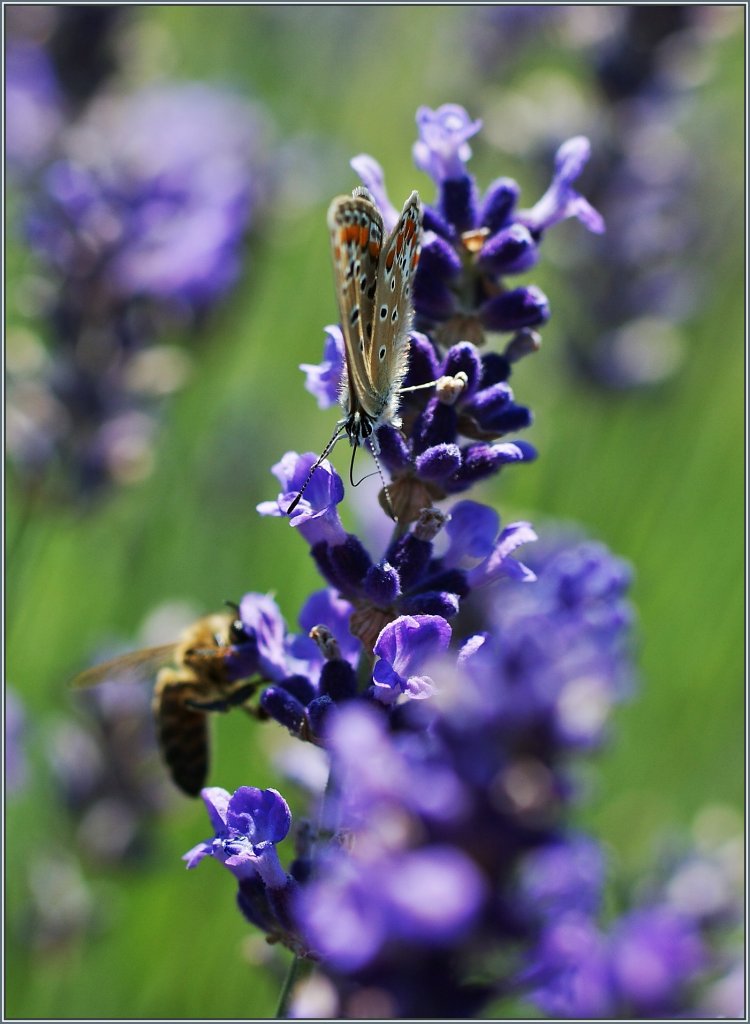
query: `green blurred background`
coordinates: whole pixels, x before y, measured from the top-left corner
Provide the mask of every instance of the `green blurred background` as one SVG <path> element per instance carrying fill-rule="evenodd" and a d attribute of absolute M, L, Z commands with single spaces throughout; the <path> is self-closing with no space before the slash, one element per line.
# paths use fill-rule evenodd
<path fill-rule="evenodd" d="M 430 200 L 433 186 L 411 164 L 415 109 L 455 101 L 486 121 L 470 166 L 482 186 L 503 173 L 519 178 L 527 206 L 545 189 L 551 169 L 495 148 L 492 119 L 507 88 L 523 94 L 525 75 L 551 67 L 585 93 L 588 68 L 556 38 L 541 38 L 513 68 L 480 73 L 471 23 L 479 11 L 466 8 L 154 7 L 132 11 L 128 87 L 161 75 L 229 84 L 268 105 L 280 143 L 316 140 L 306 196 L 304 156 L 255 242 L 242 281 L 211 321 L 188 386 L 170 402 L 158 440 L 155 470 L 149 480 L 114 493 L 85 515 L 55 504 L 27 509 L 8 473 L 7 680 L 23 698 L 28 716 L 29 782 L 6 803 L 6 1016 L 49 1018 L 116 1017 L 254 1018 L 274 1014 L 283 957 L 256 965 L 229 876 L 213 863 L 186 874 L 179 856 L 209 833 L 204 806 L 178 796 L 153 827 L 154 852 L 148 866 L 102 870 L 84 861 L 82 872 L 98 910 L 97 925 L 50 952 L 23 942 L 24 873 L 33 853 L 73 844 L 73 828 L 60 809 L 43 757 L 44 721 L 72 710 L 66 681 L 88 663 L 98 645 L 113 637 L 132 644 L 147 613 L 165 601 L 188 600 L 202 614 L 249 590 L 274 593 L 290 624 L 318 580 L 304 543 L 281 521 L 259 519 L 254 505 L 278 493 L 268 468 L 288 449 L 319 450 L 331 433 L 336 411 L 321 412 L 303 389 L 298 364 L 320 359 L 324 325 L 336 320 L 324 216 L 330 197 L 357 184 L 347 159 L 364 150 L 381 161 L 396 205 L 415 186 Z M 541 452 L 537 463 L 512 469 L 471 496 L 496 504 L 504 519 L 573 520 L 634 564 L 641 678 L 636 698 L 617 713 L 612 742 L 599 759 L 585 823 L 610 844 L 618 862 L 637 873 L 663 833 L 688 828 L 706 805 L 743 806 L 744 402 L 742 212 L 743 28 L 738 10 L 711 40 L 712 69 L 694 85 L 687 139 L 697 165 L 711 163 L 712 185 L 706 248 L 686 254 L 704 277 L 704 300 L 685 328 L 684 361 L 672 377 L 656 388 L 615 393 L 591 387 L 571 372 L 559 343 L 566 312 L 587 300 L 570 292 L 564 253 L 585 229 L 570 222 L 530 278 L 548 293 L 553 312 L 540 353 L 517 368 L 514 394 L 536 412 L 528 437 Z M 230 790 L 241 784 L 282 786 L 269 758 L 279 738 L 274 730 L 232 714 L 216 722 L 216 759 L 211 781 Z M 8 295 L 23 259 L 18 242 L 11 241 Z"/>

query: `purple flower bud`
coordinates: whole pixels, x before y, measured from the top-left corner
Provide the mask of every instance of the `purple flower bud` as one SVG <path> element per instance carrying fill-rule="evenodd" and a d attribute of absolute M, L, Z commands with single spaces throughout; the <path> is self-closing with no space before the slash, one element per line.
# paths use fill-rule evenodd
<path fill-rule="evenodd" d="M 510 221 L 520 194 L 520 189 L 518 185 L 513 179 L 502 177 L 495 180 L 487 189 L 479 216 L 479 223 L 488 228 L 491 234 L 493 234 L 506 226 Z"/>
<path fill-rule="evenodd" d="M 388 559 L 396 568 L 398 572 L 402 590 L 407 592 L 417 583 L 427 566 L 432 555 L 433 547 L 431 542 L 418 538 L 413 530 L 399 537 L 388 549 Z"/>
<path fill-rule="evenodd" d="M 447 376 L 454 376 L 460 372 L 466 373 L 467 378 L 467 384 L 462 397 L 469 395 L 476 389 L 482 377 L 483 369 L 483 363 L 476 346 L 468 342 L 460 342 L 451 347 L 446 354 L 441 373 Z"/>
<path fill-rule="evenodd" d="M 260 706 L 273 718 L 288 729 L 292 734 L 298 734 L 305 719 L 305 706 L 294 696 L 281 685 L 267 687 L 263 692 L 260 699 Z"/>
<path fill-rule="evenodd" d="M 412 441 L 414 450 L 417 455 L 424 453 L 427 449 L 438 445 L 451 444 L 455 442 L 457 431 L 457 416 L 455 407 L 445 404 L 435 397 L 429 400 L 412 431 Z"/>
<path fill-rule="evenodd" d="M 411 463 L 409 448 L 404 438 L 400 432 L 388 426 L 382 426 L 377 433 L 378 441 L 380 448 L 379 457 L 383 465 L 394 474 L 408 468 Z"/>
<path fill-rule="evenodd" d="M 299 674 L 295 674 L 286 677 L 278 682 L 278 686 L 285 690 L 298 701 L 303 705 L 308 705 L 318 694 L 314 685 L 307 677 Z"/>
<path fill-rule="evenodd" d="M 517 223 L 496 233 L 486 241 L 479 255 L 478 264 L 484 272 L 494 275 L 521 273 L 533 267 L 538 259 L 538 248 L 528 228 Z"/>
<path fill-rule="evenodd" d="M 362 544 L 357 537 L 352 534 L 347 534 L 343 542 L 329 548 L 328 557 L 333 571 L 342 584 L 342 589 L 349 593 L 356 593 L 361 590 L 372 564 L 370 557 Z"/>
<path fill-rule="evenodd" d="M 534 285 L 515 289 L 494 297 L 483 304 L 480 310 L 481 320 L 489 330 L 500 331 L 514 331 L 520 328 L 536 326 L 547 321 L 550 315 L 548 299 L 539 288 Z"/>
<path fill-rule="evenodd" d="M 430 590 L 406 596 L 402 601 L 401 606 L 404 612 L 409 615 L 438 617 L 449 619 L 457 615 L 460 607 L 460 595 L 453 592 Z"/>
<path fill-rule="evenodd" d="M 357 693 L 357 680 L 355 672 L 349 662 L 339 659 L 333 659 L 325 663 L 322 668 L 319 683 L 322 695 L 330 697 L 334 702 L 338 703 L 349 700 L 355 697 Z"/>
<path fill-rule="evenodd" d="M 387 562 L 369 567 L 364 582 L 364 590 L 366 595 L 374 604 L 385 608 L 396 600 L 400 593 L 400 583 L 398 571 Z"/>
<path fill-rule="evenodd" d="M 518 441 L 514 442 L 499 442 L 494 444 L 476 443 L 462 449 L 462 466 L 444 486 L 450 493 L 457 493 L 467 489 L 476 482 L 492 475 L 509 462 L 520 462 L 533 460 L 536 456 L 535 448 L 526 442 Z"/>
<path fill-rule="evenodd" d="M 455 241 L 456 235 L 455 228 L 442 217 L 440 213 L 428 204 L 423 204 L 423 229 L 424 233 L 431 232 L 451 242 Z"/>
<path fill-rule="evenodd" d="M 428 448 L 415 459 L 416 470 L 421 479 L 440 482 L 446 479 L 459 469 L 461 462 L 461 453 L 459 447 L 455 444 L 438 444 Z"/>
<path fill-rule="evenodd" d="M 477 217 L 476 206 L 476 191 L 473 177 L 464 173 L 460 177 L 443 180 L 439 185 L 439 207 L 443 217 L 459 232 L 469 231 L 476 226 Z"/>
<path fill-rule="evenodd" d="M 462 262 L 455 250 L 446 240 L 435 233 L 424 240 L 421 251 L 419 267 L 419 273 L 438 278 L 447 283 L 456 278 L 462 271 Z"/>
<path fill-rule="evenodd" d="M 437 275 L 431 275 L 425 272 L 420 262 L 414 282 L 413 295 L 414 310 L 417 314 L 430 320 L 440 321 L 447 319 L 454 313 L 456 306 L 455 296 L 446 282 Z"/>
<path fill-rule="evenodd" d="M 481 429 L 494 436 L 498 436 L 524 429 L 530 425 L 532 421 L 530 410 L 513 402 L 513 392 L 507 383 L 502 382 L 479 391 L 462 406 L 462 412 L 472 418 Z"/>
<path fill-rule="evenodd" d="M 310 704 L 307 709 L 307 720 L 313 736 L 320 738 L 325 736 L 329 721 L 336 708 L 336 704 L 330 696 L 326 694 L 316 698 Z"/>

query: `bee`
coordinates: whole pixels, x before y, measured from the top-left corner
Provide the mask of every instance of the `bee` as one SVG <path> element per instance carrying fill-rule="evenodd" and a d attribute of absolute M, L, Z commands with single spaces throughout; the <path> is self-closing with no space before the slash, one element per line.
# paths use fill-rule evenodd
<path fill-rule="evenodd" d="M 107 681 L 142 680 L 156 676 L 152 705 L 160 751 L 175 784 L 187 795 L 198 796 L 206 781 L 209 765 L 209 733 L 207 717 L 209 712 L 224 712 L 235 706 L 242 706 L 253 694 L 258 684 L 247 680 L 254 670 L 247 671 L 242 679 L 236 679 L 242 647 L 252 642 L 237 614 L 217 613 L 202 618 L 187 628 L 178 642 L 148 648 L 125 654 L 94 666 L 74 678 L 73 688 L 84 688 Z M 240 656 L 233 665 L 229 660 L 234 654 Z"/>

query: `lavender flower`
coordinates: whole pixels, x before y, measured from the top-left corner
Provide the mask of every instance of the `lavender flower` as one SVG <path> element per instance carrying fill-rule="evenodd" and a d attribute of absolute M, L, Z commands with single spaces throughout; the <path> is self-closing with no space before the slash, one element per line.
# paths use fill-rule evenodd
<path fill-rule="evenodd" d="M 557 51 L 568 52 L 586 72 L 580 91 L 576 123 L 585 118 L 593 137 L 595 157 L 588 173 L 589 189 L 610 230 L 606 247 L 583 237 L 573 253 L 565 252 L 567 272 L 576 289 L 584 289 L 588 300 L 571 308 L 565 338 L 572 368 L 593 384 L 613 391 L 658 385 L 674 373 L 681 363 L 684 344 L 681 327 L 698 306 L 704 287 L 705 264 L 699 275 L 693 256 L 700 238 L 704 253 L 721 197 L 706 198 L 713 187 L 688 147 L 682 126 L 697 121 L 691 114 L 698 94 L 681 71 L 689 63 L 710 69 L 715 38 L 710 18 L 699 7 L 677 5 L 651 10 L 637 7 L 596 9 L 569 7 L 529 8 L 533 15 L 513 6 L 486 10 L 472 26 L 481 39 L 486 76 L 506 76 L 510 60 L 520 64 L 545 35 Z M 559 140 L 557 119 L 521 144 L 526 154 L 546 155 Z M 733 192 L 725 176 L 718 187 L 728 196 Z M 509 128 L 509 142 L 523 133 L 514 125 Z M 496 121 L 510 121 L 496 110 Z"/>
<path fill-rule="evenodd" d="M 597 232 L 602 219 L 573 186 L 588 156 L 588 142 L 576 137 L 560 148 L 550 189 L 530 210 L 518 210 L 519 187 L 507 178 L 495 181 L 482 200 L 465 166 L 479 124 L 454 104 L 435 111 L 421 107 L 415 159 L 437 182 L 438 202 L 425 208 L 425 240 L 414 293 L 418 329 L 411 336 L 407 386 L 435 382 L 434 392 L 406 392 L 401 405 L 403 432 L 381 427 L 378 438 L 381 461 L 393 477 L 384 507 L 397 514 L 393 536 L 377 545 L 346 530 L 339 513 L 345 486 L 327 459 L 289 451 L 273 468 L 281 493 L 257 506 L 261 515 L 285 519 L 301 534 L 327 587 L 308 601 L 300 618 L 306 635 L 289 634 L 274 601 L 251 593 L 239 604 L 243 626 L 259 652 L 260 711 L 330 756 L 330 778 L 308 817 L 297 821 L 295 858 L 285 871 L 274 849 L 290 828 L 288 810 L 279 794 L 250 789 L 203 792 L 217 834 L 185 855 L 190 865 L 214 855 L 239 877 L 239 909 L 273 940 L 317 962 L 324 1012 L 331 1017 L 473 1017 L 499 997 L 522 997 L 562 1015 L 665 1013 L 689 1005 L 710 962 L 704 922 L 662 894 L 630 904 L 606 929 L 600 922 L 608 870 L 601 846 L 569 823 L 581 796 L 575 760 L 602 745 L 613 707 L 632 693 L 630 569 L 601 545 L 578 538 L 546 542 L 522 564 L 515 555 L 537 535 L 527 521 L 503 524 L 495 510 L 470 499 L 437 505 L 510 463 L 535 457 L 529 445 L 502 437 L 530 425 L 531 411 L 517 403 L 508 382 L 514 362 L 540 348 L 534 327 L 549 316 L 546 298 L 533 286 L 509 289 L 503 278 L 534 265 L 545 230 L 572 215 Z M 328 327 L 323 365 L 302 367 L 321 408 L 335 402 L 343 366 L 341 329 Z M 362 155 L 353 162 L 381 208 L 387 226 L 395 217 L 378 163 Z M 489 330 L 508 334 L 501 352 L 479 352 Z M 308 1014 L 316 999 L 297 993 L 291 1015 Z"/>
<path fill-rule="evenodd" d="M 227 867 L 240 880 L 258 875 L 269 888 L 280 888 L 286 885 L 286 876 L 281 867 L 275 845 L 286 837 L 291 823 L 291 815 L 286 803 L 277 791 L 271 789 L 263 791 L 244 785 L 231 796 L 227 791 L 217 787 L 203 789 L 201 794 L 216 832 L 215 837 L 199 844 L 183 856 L 188 868 L 193 868 L 207 856 L 212 856 Z"/>
<path fill-rule="evenodd" d="M 287 835 L 292 820 L 287 803 L 275 789 L 261 790 L 243 785 L 231 795 L 219 787 L 202 789 L 202 794 L 215 835 L 194 847 L 183 856 L 189 870 L 206 857 L 213 857 L 229 869 L 239 883 L 237 900 L 240 909 L 249 921 L 265 930 L 274 941 L 281 941 L 297 952 L 301 951 L 296 935 L 289 928 L 289 901 L 295 890 L 295 881 L 282 867 L 276 847 Z"/>
<path fill-rule="evenodd" d="M 447 649 L 451 636 L 451 627 L 444 619 L 436 615 L 403 616 L 383 628 L 375 644 L 373 653 L 378 657 L 373 674 L 375 698 L 387 705 L 394 703 L 402 696 L 413 699 L 421 699 L 433 695 L 435 687 L 431 677 L 420 673 L 426 662 L 436 659 Z"/>
<path fill-rule="evenodd" d="M 461 492 L 510 463 L 533 460 L 535 450 L 525 442 L 499 442 L 500 438 L 531 425 L 531 411 L 515 402 L 509 379 L 513 362 L 539 349 L 540 339 L 533 329 L 549 319 L 548 300 L 535 285 L 509 288 L 503 279 L 531 268 L 537 260 L 544 231 L 566 217 L 578 217 L 591 231 L 603 231 L 603 220 L 573 186 L 589 156 L 588 140 L 578 136 L 564 144 L 558 153 L 552 185 L 539 202 L 528 211 L 518 210 L 519 186 L 509 178 L 497 178 L 480 202 L 475 181 L 465 167 L 472 153 L 467 140 L 482 127 L 460 107 L 449 103 L 435 111 L 422 106 L 417 113 L 419 136 L 414 148 L 415 163 L 433 177 L 439 191 L 436 206 L 424 204 L 424 238 L 413 290 L 416 331 L 412 333 L 408 367 L 401 404 L 403 435 L 389 426 L 380 427 L 377 438 L 382 460 L 393 476 L 388 497 L 398 522 L 415 521 L 420 509 L 447 495 Z M 343 339 L 337 331 L 328 327 L 324 361 L 318 366 L 303 364 L 308 386 L 323 407 L 331 404 L 338 393 L 343 372 Z M 380 206 L 387 229 L 394 221 L 394 208 L 386 196 L 383 170 L 372 157 L 362 154 L 351 162 Z M 475 346 L 485 343 L 487 332 L 511 334 L 501 354 L 480 355 Z M 432 395 L 427 391 L 407 391 L 433 381 L 439 381 Z"/>
<path fill-rule="evenodd" d="M 311 554 L 324 578 L 354 607 L 349 629 L 371 650 L 381 629 L 400 615 L 439 615 L 449 619 L 458 613 L 461 600 L 467 597 L 473 588 L 485 586 L 506 575 L 525 580 L 533 580 L 533 573 L 510 557 L 517 547 L 536 538 L 528 523 L 515 523 L 488 539 L 487 557 L 467 570 L 457 565 L 456 544 L 445 559 L 434 557 L 433 541 L 451 516 L 432 508 L 425 508 L 411 528 L 392 542 L 378 562 L 374 562 L 360 540 L 343 529 L 335 507 L 343 497 L 343 484 L 328 462 L 324 462 L 314 475 L 290 521 L 311 545 Z M 300 488 L 307 478 L 315 456 L 288 453 L 274 471 L 284 487 Z M 294 494 L 294 490 L 285 490 L 275 502 L 265 502 L 257 507 L 262 515 L 281 516 Z M 482 516 L 484 507 L 476 505 L 477 515 Z"/>

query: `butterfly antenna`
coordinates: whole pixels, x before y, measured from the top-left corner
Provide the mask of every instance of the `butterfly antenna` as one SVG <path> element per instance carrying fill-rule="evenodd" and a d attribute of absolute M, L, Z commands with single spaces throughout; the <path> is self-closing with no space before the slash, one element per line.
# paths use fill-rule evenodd
<path fill-rule="evenodd" d="M 329 454 L 337 442 L 343 435 L 343 427 L 337 427 L 333 435 L 319 457 L 310 469 L 306 478 L 300 490 L 292 502 L 286 510 L 286 516 L 291 515 L 299 503 L 302 497 L 304 492 L 309 484 L 315 471 Z"/>

